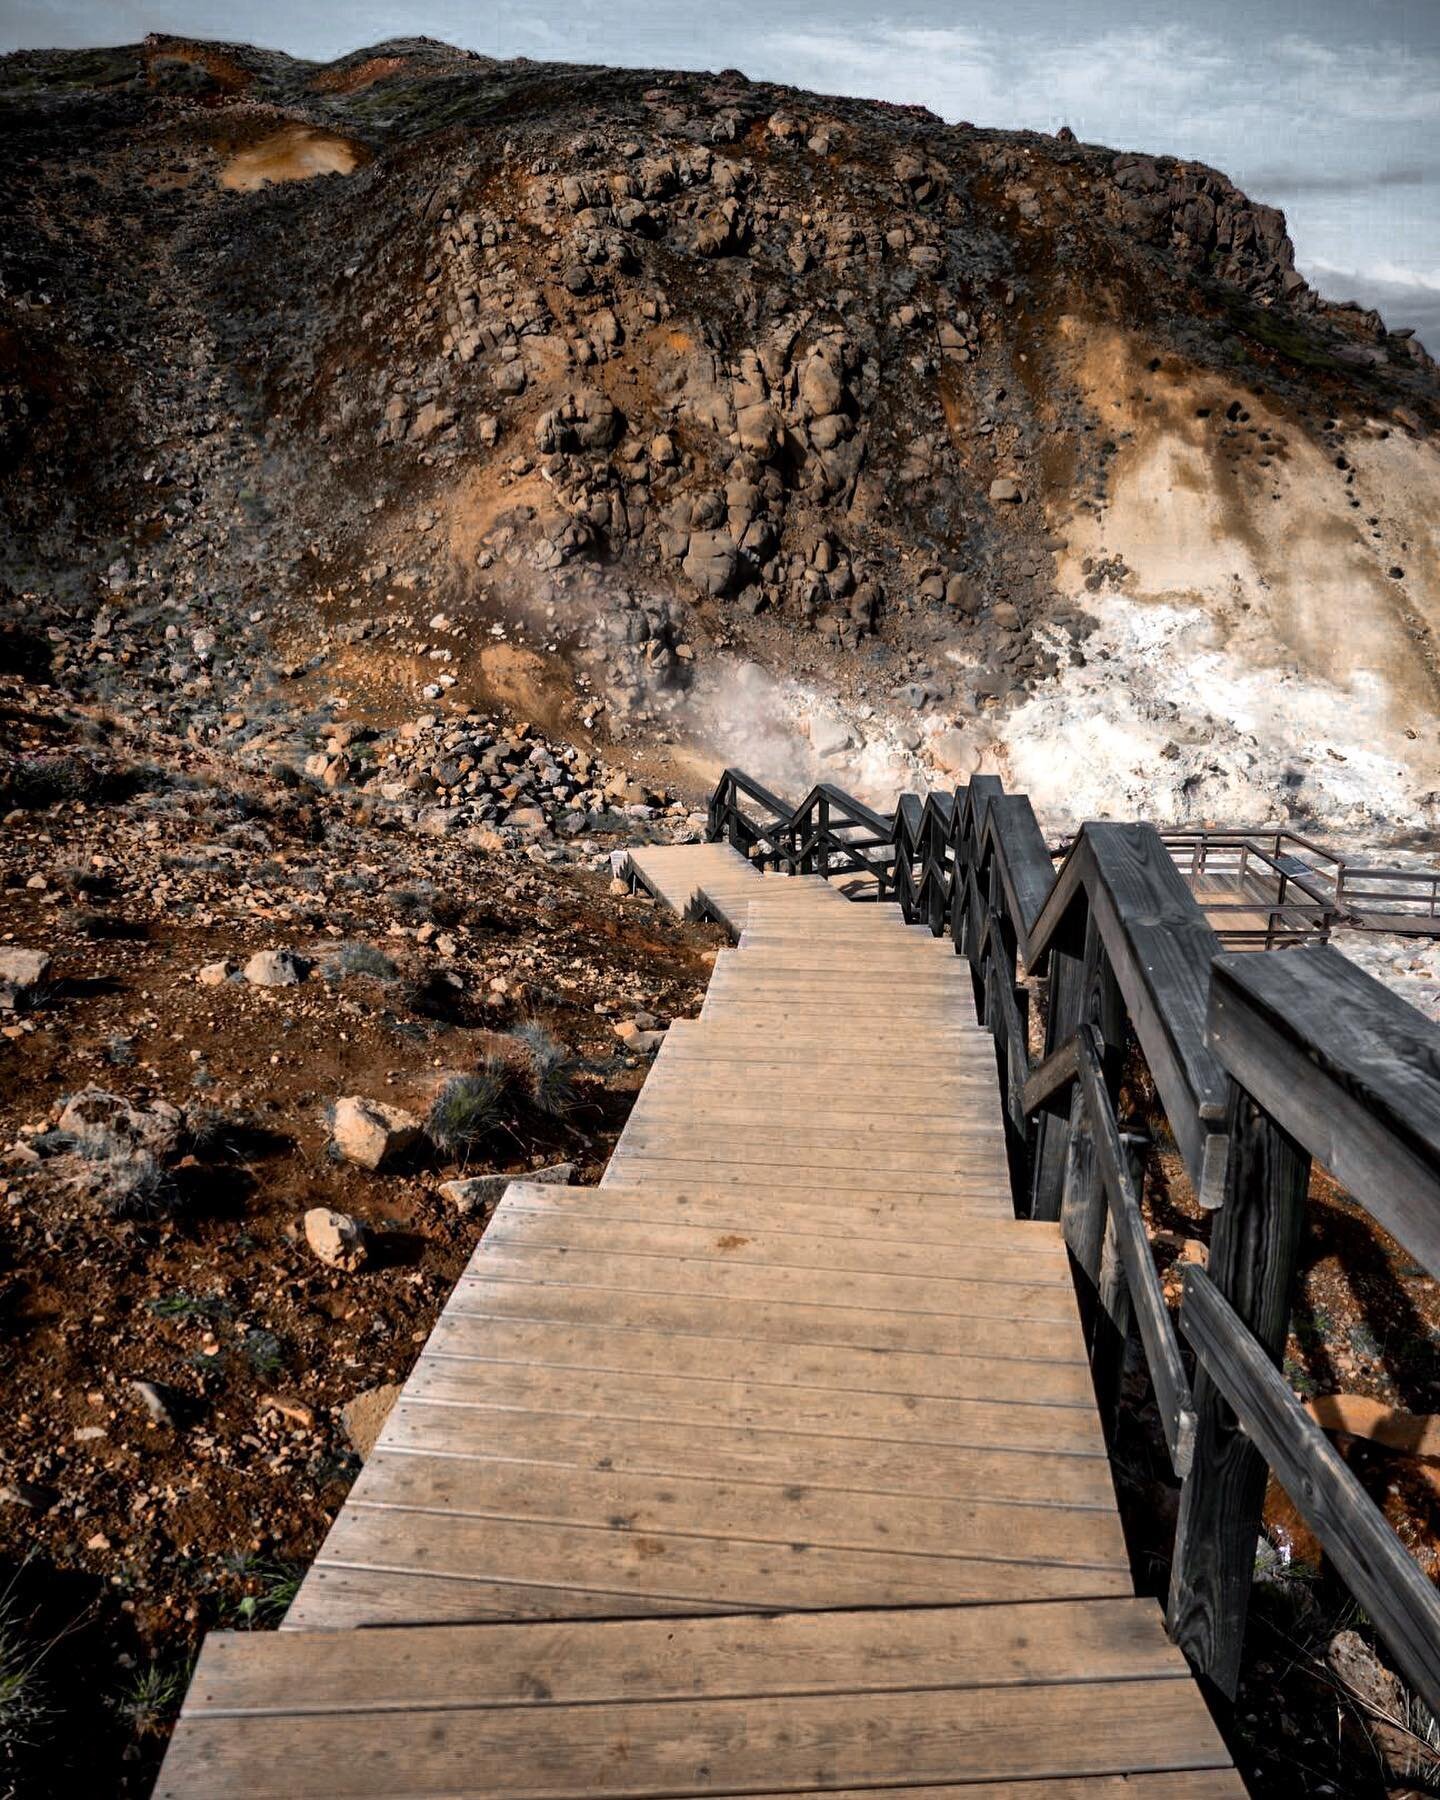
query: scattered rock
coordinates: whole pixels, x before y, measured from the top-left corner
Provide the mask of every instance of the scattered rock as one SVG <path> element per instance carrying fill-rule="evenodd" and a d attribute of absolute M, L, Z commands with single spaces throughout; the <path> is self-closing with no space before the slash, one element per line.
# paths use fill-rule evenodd
<path fill-rule="evenodd" d="M 335 1101 L 332 1120 L 332 1142 L 338 1154 L 360 1167 L 374 1172 L 412 1147 L 420 1138 L 422 1123 L 419 1118 L 399 1107 L 353 1095 Z"/>
<path fill-rule="evenodd" d="M 402 1390 L 401 1384 L 384 1384 L 360 1392 L 343 1405 L 340 1411 L 342 1425 L 349 1442 L 364 1461 L 372 1452 L 389 1415 Z"/>
<path fill-rule="evenodd" d="M 652 1054 L 663 1044 L 666 1033 L 662 1030 L 644 1028 L 634 1019 L 616 1022 L 612 1028 L 616 1037 L 629 1049 L 639 1054 Z"/>
<path fill-rule="evenodd" d="M 162 1163 L 179 1152 L 185 1125 L 184 1113 L 164 1100 L 132 1101 L 116 1093 L 89 1087 L 70 1097 L 60 1115 L 58 1128 L 94 1154 L 116 1157 L 142 1152 Z"/>
<path fill-rule="evenodd" d="M 271 1413 L 276 1414 L 290 1424 L 302 1430 L 313 1430 L 316 1423 L 316 1415 L 313 1407 L 302 1401 L 282 1395 L 270 1394 L 263 1397 L 258 1409 L 262 1416 Z"/>
<path fill-rule="evenodd" d="M 52 965 L 50 954 L 38 950 L 9 946 L 0 946 L 0 1011 L 19 1011 L 33 1002 L 36 992 L 47 979 Z"/>
<path fill-rule="evenodd" d="M 321 1207 L 307 1210 L 303 1221 L 306 1240 L 312 1252 L 324 1265 L 353 1273 L 364 1266 L 369 1256 L 365 1229 L 358 1221 L 348 1215 Z"/>
<path fill-rule="evenodd" d="M 236 972 L 236 964 L 226 959 L 205 964 L 198 970 L 196 979 L 199 984 L 209 986 L 219 986 L 228 981 Z"/>
<path fill-rule="evenodd" d="M 255 952 L 246 963 L 243 970 L 245 980 L 256 986 L 271 988 L 295 985 L 303 981 L 308 973 L 309 963 L 287 948 L 274 948 Z"/>
<path fill-rule="evenodd" d="M 515 1182 L 567 1185 L 572 1181 L 575 1167 L 572 1162 L 563 1162 L 538 1170 L 460 1178 L 441 1183 L 439 1191 L 462 1217 L 489 1210 L 499 1202 L 508 1186 Z"/>

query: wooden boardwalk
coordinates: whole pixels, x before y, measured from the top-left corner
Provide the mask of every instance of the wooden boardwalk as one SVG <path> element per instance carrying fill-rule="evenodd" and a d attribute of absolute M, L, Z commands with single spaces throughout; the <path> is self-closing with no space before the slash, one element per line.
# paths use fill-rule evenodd
<path fill-rule="evenodd" d="M 740 947 L 720 954 L 700 1020 L 673 1025 L 598 1188 L 511 1184 L 279 1633 L 209 1636 L 156 1791 L 165 1800 L 358 1796 L 727 1796 L 865 1792 L 1198 1800 L 1244 1793 L 1155 1603 L 1134 1598 L 1065 1255 L 1056 1227 L 1016 1221 L 1011 1211 L 993 1045 L 975 1021 L 969 975 L 950 947 L 883 908 L 852 905 L 819 879 L 762 877 L 724 846 L 637 851 L 635 874 L 676 907 L 700 906 L 731 926 Z"/>

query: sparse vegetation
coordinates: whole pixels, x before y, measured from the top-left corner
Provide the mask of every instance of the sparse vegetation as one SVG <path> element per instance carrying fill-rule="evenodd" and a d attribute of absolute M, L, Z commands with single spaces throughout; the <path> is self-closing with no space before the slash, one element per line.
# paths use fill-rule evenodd
<path fill-rule="evenodd" d="M 383 983 L 393 982 L 399 978 L 399 969 L 390 957 L 375 947 L 362 943 L 341 943 L 324 959 L 323 972 L 326 980 L 339 981 L 355 977 L 367 977 Z"/>
<path fill-rule="evenodd" d="M 136 1670 L 113 1697 L 113 1709 L 135 1737 L 142 1739 L 163 1735 L 169 1728 L 183 1698 L 188 1679 L 188 1665 L 155 1661 Z"/>
<path fill-rule="evenodd" d="M 526 1063 L 530 1098 L 537 1111 L 551 1118 L 564 1119 L 573 1112 L 579 1101 L 579 1092 L 576 1081 L 579 1065 L 553 1035 L 543 1027 L 533 1023 L 525 1023 L 512 1034 L 522 1049 Z"/>
<path fill-rule="evenodd" d="M 435 1097 L 426 1120 L 426 1132 L 439 1152 L 465 1163 L 505 1124 L 521 1091 L 522 1075 L 514 1063 L 493 1055 L 485 1058 L 477 1070 L 449 1079 Z"/>
<path fill-rule="evenodd" d="M 54 1710 L 41 1670 L 47 1646 L 33 1644 L 16 1608 L 13 1585 L 0 1599 L 0 1766 L 13 1764 L 21 1754 L 37 1745 Z"/>

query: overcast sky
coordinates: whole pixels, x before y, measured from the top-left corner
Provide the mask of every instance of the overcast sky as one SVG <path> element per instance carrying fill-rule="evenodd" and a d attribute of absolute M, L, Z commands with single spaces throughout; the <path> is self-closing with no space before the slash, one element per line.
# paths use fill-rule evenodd
<path fill-rule="evenodd" d="M 1052 130 L 1067 123 L 1085 140 L 1198 158 L 1225 170 L 1253 196 L 1285 208 L 1303 271 L 1323 293 L 1377 303 L 1393 326 L 1412 324 L 1440 352 L 1440 0 L 992 0 L 991 5 L 907 3 L 879 13 L 865 0 L 494 0 L 484 7 L 453 0 L 311 0 L 304 6 L 261 0 L 0 0 L 0 48 L 133 42 L 150 30 L 255 42 L 322 59 L 394 36 L 425 34 L 496 56 L 694 68 L 737 67 L 750 76 L 830 92 L 923 103 L 948 120 Z"/>

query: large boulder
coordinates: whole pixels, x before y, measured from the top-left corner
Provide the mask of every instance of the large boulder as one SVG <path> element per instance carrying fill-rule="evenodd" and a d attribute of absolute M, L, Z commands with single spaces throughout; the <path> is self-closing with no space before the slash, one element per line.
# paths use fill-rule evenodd
<path fill-rule="evenodd" d="M 799 379 L 799 398 L 806 415 L 813 419 L 836 413 L 841 409 L 844 393 L 842 377 L 836 368 L 825 356 L 817 352 L 809 357 L 801 371 Z"/>
<path fill-rule="evenodd" d="M 775 408 L 767 402 L 760 401 L 741 407 L 736 413 L 736 428 L 742 449 L 764 459 L 773 455 L 782 441 L 783 426 Z"/>
<path fill-rule="evenodd" d="M 617 439 L 623 427 L 623 420 L 614 405 L 604 394 L 590 390 L 578 390 L 567 395 L 559 407 L 541 416 L 536 428 L 536 444 L 542 453 L 568 452 L 609 448 Z"/>
<path fill-rule="evenodd" d="M 686 574 L 704 594 L 714 597 L 723 594 L 733 582 L 738 564 L 738 553 L 733 539 L 727 530 L 693 531 L 682 565 Z"/>
<path fill-rule="evenodd" d="M 399 1107 L 353 1095 L 336 1100 L 332 1121 L 332 1142 L 338 1155 L 357 1166 L 373 1171 L 402 1154 L 417 1142 L 423 1127 L 419 1118 Z"/>

